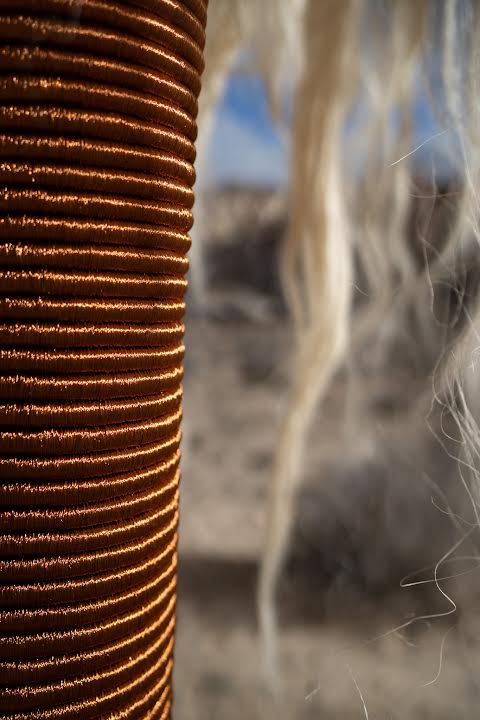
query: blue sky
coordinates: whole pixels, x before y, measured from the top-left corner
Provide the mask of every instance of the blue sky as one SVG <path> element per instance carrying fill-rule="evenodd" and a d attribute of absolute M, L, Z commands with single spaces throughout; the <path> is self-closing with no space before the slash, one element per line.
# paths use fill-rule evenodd
<path fill-rule="evenodd" d="M 286 152 L 270 120 L 265 92 L 259 75 L 233 73 L 228 81 L 225 93 L 218 109 L 214 124 L 210 151 L 212 179 L 218 184 L 277 185 L 285 182 L 288 174 Z"/>
<path fill-rule="evenodd" d="M 215 184 L 229 184 L 271 186 L 284 184 L 288 176 L 287 151 L 271 123 L 264 89 L 260 76 L 244 73 L 233 73 L 229 79 L 215 119 L 210 150 L 210 176 Z M 452 143 L 450 134 L 446 133 L 430 140 L 415 153 L 417 170 L 430 177 L 435 162 L 437 176 L 447 176 L 452 172 L 445 157 Z M 420 96 L 415 103 L 415 147 L 442 130 L 433 116 L 425 100 Z"/>

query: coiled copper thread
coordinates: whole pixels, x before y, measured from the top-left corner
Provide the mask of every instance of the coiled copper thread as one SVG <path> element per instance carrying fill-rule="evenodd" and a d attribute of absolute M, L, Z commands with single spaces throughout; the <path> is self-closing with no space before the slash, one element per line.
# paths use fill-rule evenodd
<path fill-rule="evenodd" d="M 0 0 L 0 717 L 6 720 L 166 719 L 170 717 L 175 597 L 184 299 L 193 195 L 197 100 L 200 84 L 207 0 Z"/>

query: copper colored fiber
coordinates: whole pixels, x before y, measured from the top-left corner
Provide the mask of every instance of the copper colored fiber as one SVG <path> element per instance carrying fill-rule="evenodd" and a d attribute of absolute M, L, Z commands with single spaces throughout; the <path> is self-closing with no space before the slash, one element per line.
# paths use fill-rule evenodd
<path fill-rule="evenodd" d="M 179 460 L 184 299 L 193 195 L 197 100 L 202 69 L 207 0 L 0 0 L 0 717 L 4 720 L 165 720 L 170 717 L 176 587 Z"/>

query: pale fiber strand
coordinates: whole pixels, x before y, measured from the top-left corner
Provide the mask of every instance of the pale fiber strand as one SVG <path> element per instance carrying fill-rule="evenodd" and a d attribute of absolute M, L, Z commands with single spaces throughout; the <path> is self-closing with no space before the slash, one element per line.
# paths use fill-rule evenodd
<path fill-rule="evenodd" d="M 337 90 L 345 78 L 348 61 L 349 36 L 358 4 L 355 0 L 329 0 L 321 3 L 311 2 L 307 5 L 304 28 L 305 48 L 303 71 L 296 94 L 292 157 L 290 218 L 283 265 L 284 276 L 297 330 L 296 349 L 293 359 L 290 392 L 280 425 L 267 504 L 266 533 L 258 591 L 259 620 L 265 654 L 266 670 L 273 685 L 277 676 L 276 625 L 274 598 L 276 583 L 291 525 L 293 501 L 303 465 L 302 458 L 311 417 L 344 353 L 348 334 L 351 291 L 351 248 L 343 201 L 339 132 L 345 111 L 343 106 L 345 95 Z"/>
<path fill-rule="evenodd" d="M 480 154 L 479 134 L 480 122 L 480 7 L 469 0 L 307 0 L 303 25 L 301 0 L 210 0 L 204 93 L 200 103 L 200 157 L 204 156 L 212 115 L 239 47 L 253 46 L 271 98 L 273 114 L 279 115 L 281 92 L 281 51 L 287 47 L 296 52 L 301 73 L 295 98 L 290 187 L 290 217 L 282 273 L 296 333 L 289 397 L 279 431 L 267 507 L 267 527 L 258 594 L 260 623 L 270 677 L 276 677 L 276 623 L 274 607 L 275 587 L 290 532 L 295 492 L 301 477 L 306 438 L 311 419 L 343 358 L 349 340 L 357 378 L 363 373 L 362 364 L 388 367 L 397 339 L 416 352 L 422 344 L 434 368 L 440 361 L 439 344 L 448 342 L 447 362 L 442 364 L 439 400 L 449 405 L 458 424 L 464 448 L 460 463 L 471 467 L 474 503 L 478 503 L 480 444 L 480 374 L 477 359 L 479 354 L 480 302 L 473 303 L 464 325 L 448 325 L 448 315 L 433 319 L 432 310 L 436 301 L 436 284 L 460 278 L 465 253 L 478 265 Z M 432 98 L 439 89 L 432 86 L 428 72 L 432 48 L 439 52 L 447 117 L 442 131 L 459 137 L 461 190 L 453 200 L 456 217 L 432 259 L 420 266 L 413 256 L 409 220 L 415 157 L 412 125 L 413 99 L 422 78 Z M 367 286 L 361 288 L 366 299 L 351 321 L 352 269 L 354 247 Z M 343 135 L 351 111 L 360 100 L 361 116 L 350 136 Z M 341 147 L 360 161 L 346 172 Z M 413 337 L 409 320 L 413 315 L 417 330 Z M 436 38 L 440 27 L 441 48 Z"/>

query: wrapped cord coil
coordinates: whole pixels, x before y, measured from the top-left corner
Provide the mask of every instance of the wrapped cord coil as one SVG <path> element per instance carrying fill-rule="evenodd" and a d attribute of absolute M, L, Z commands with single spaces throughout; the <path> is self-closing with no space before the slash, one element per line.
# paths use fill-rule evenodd
<path fill-rule="evenodd" d="M 197 100 L 202 69 L 207 0 L 0 0 L 0 717 L 4 720 L 166 719 L 170 717 L 175 603 L 184 299 L 193 195 Z"/>

